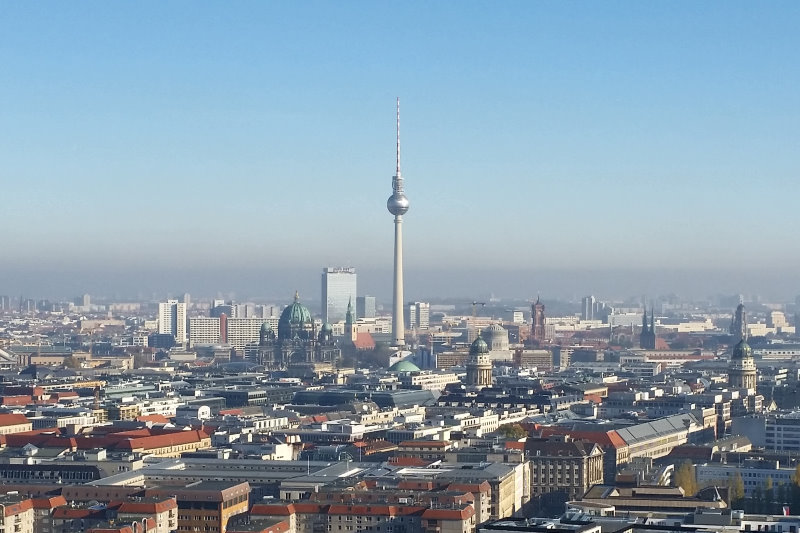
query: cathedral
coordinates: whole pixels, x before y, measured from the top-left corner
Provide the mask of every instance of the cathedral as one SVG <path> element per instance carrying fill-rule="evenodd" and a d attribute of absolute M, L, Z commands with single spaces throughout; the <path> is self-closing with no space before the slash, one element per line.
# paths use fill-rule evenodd
<path fill-rule="evenodd" d="M 314 373 L 325 368 L 334 369 L 338 363 L 340 352 L 333 339 L 331 325 L 323 324 L 318 332 L 309 310 L 299 302 L 299 295 L 295 293 L 294 302 L 284 309 L 279 318 L 277 336 L 266 322 L 261 326 L 258 354 L 258 363 L 270 370 L 294 370 L 293 374 L 305 374 L 304 370 L 309 370 Z"/>
<path fill-rule="evenodd" d="M 656 350 L 656 336 L 654 322 L 654 311 L 652 308 L 650 322 L 648 328 L 648 320 L 647 313 L 645 308 L 642 320 L 642 330 L 640 336 L 640 348 L 650 350 Z"/>

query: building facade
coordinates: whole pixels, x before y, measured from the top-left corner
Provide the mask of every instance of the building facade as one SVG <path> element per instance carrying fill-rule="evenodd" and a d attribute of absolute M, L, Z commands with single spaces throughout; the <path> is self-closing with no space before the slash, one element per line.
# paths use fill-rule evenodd
<path fill-rule="evenodd" d="M 168 334 L 174 336 L 178 343 L 185 343 L 187 340 L 187 323 L 186 304 L 175 300 L 167 300 L 169 301 L 159 303 L 158 310 L 158 334 Z"/>
<path fill-rule="evenodd" d="M 323 269 L 321 278 L 322 286 L 321 300 L 322 304 L 322 318 L 324 323 L 332 323 L 339 322 L 345 319 L 348 303 L 357 301 L 357 277 L 355 268 L 349 267 L 327 267 Z"/>

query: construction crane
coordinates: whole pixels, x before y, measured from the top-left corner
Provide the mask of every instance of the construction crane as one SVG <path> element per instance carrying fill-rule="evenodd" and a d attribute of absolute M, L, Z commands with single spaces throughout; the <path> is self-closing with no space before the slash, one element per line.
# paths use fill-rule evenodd
<path fill-rule="evenodd" d="M 473 318 L 477 316 L 477 306 L 480 305 L 481 307 L 485 307 L 486 303 L 485 302 L 473 301 L 472 304 L 472 316 Z"/>

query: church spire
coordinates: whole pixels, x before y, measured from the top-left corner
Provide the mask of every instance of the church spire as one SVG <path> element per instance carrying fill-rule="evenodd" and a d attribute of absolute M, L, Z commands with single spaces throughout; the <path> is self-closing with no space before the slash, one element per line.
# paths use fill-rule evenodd
<path fill-rule="evenodd" d="M 354 317 L 354 315 L 352 305 L 352 297 L 351 297 L 348 302 L 347 310 L 346 312 L 345 323 L 347 324 L 351 324 L 355 322 Z"/>

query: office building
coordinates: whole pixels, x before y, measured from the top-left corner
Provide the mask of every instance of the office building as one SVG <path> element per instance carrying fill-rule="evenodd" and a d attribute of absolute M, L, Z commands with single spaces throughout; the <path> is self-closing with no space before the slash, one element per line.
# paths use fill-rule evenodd
<path fill-rule="evenodd" d="M 561 507 L 566 501 L 580 499 L 589 488 L 604 482 L 603 459 L 603 450 L 597 443 L 577 441 L 567 437 L 555 440 L 529 438 L 525 443 L 525 449 L 531 460 L 531 474 L 530 478 L 532 498 L 540 507 Z"/>
<path fill-rule="evenodd" d="M 593 296 L 587 296 L 582 299 L 581 316 L 581 320 L 594 320 L 595 311 L 596 305 L 596 298 Z"/>
<path fill-rule="evenodd" d="M 344 320 L 347 311 L 348 303 L 357 302 L 357 279 L 355 269 L 350 267 L 325 267 L 322 272 L 322 318 L 324 323 L 334 323 Z"/>
<path fill-rule="evenodd" d="M 356 314 L 357 318 L 375 318 L 377 313 L 376 304 L 376 298 L 373 296 L 361 296 L 356 298 Z"/>
<path fill-rule="evenodd" d="M 158 322 L 158 333 L 172 335 L 178 343 L 183 343 L 187 341 L 187 325 L 186 304 L 175 300 L 167 300 L 169 301 L 159 303 Z"/>
<path fill-rule="evenodd" d="M 407 325 L 409 329 L 424 330 L 429 329 L 430 319 L 430 304 L 425 302 L 415 302 L 408 304 Z"/>
<path fill-rule="evenodd" d="M 765 449 L 788 452 L 800 452 L 800 412 L 789 412 L 791 413 L 775 414 L 767 416 L 764 423 L 760 427 L 766 429 L 762 430 L 765 435 Z M 753 419 L 759 422 L 763 419 L 759 417 Z"/>
<path fill-rule="evenodd" d="M 0 311 L 8 311 L 11 309 L 10 304 L 11 306 L 10 297 L 6 295 L 2 295 L 1 297 L 0 295 Z"/>

